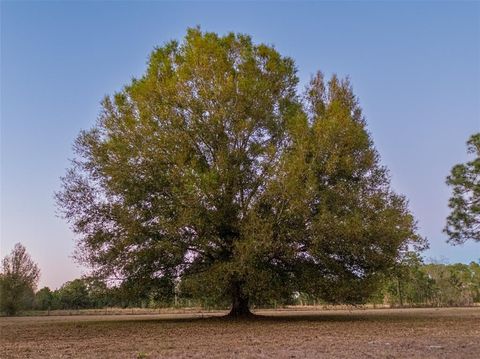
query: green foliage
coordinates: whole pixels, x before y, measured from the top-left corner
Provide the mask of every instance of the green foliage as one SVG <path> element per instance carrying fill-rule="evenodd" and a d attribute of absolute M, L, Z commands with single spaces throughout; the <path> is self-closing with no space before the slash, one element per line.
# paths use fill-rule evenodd
<path fill-rule="evenodd" d="M 425 270 L 435 283 L 436 290 L 435 301 L 436 305 L 471 305 L 472 303 L 480 301 L 480 275 L 478 263 L 473 262 L 469 265 L 457 263 L 452 265 L 430 264 L 425 266 Z"/>
<path fill-rule="evenodd" d="M 282 238 L 281 242 L 296 250 L 284 252 L 293 255 L 291 263 L 296 270 L 295 282 L 301 284 L 297 291 L 310 293 L 329 302 L 358 303 L 364 301 L 377 286 L 379 278 L 392 267 L 407 249 L 408 244 L 414 244 L 419 248 L 425 244 L 415 232 L 415 221 L 408 211 L 405 199 L 390 190 L 386 170 L 379 165 L 379 157 L 367 132 L 361 110 L 348 80 L 340 80 L 335 76 L 325 84 L 322 74 L 313 78 L 307 91 L 307 127 L 295 133 L 294 142 L 278 171 L 284 175 L 274 185 L 269 204 L 276 216 L 272 223 L 282 224 L 274 227 L 273 238 Z"/>
<path fill-rule="evenodd" d="M 80 134 L 75 144 L 76 158 L 63 180 L 63 188 L 57 195 L 58 204 L 80 238 L 76 258 L 94 268 L 94 275 L 101 278 L 120 278 L 123 288 L 138 292 L 144 289 L 161 288 L 157 295 L 169 301 L 176 288 L 189 296 L 236 303 L 265 303 L 273 300 L 288 301 L 294 292 L 305 292 L 332 302 L 362 302 L 376 288 L 383 273 L 390 270 L 411 244 L 424 245 L 415 231 L 415 222 L 408 210 L 405 199 L 390 190 L 386 170 L 381 166 L 355 96 L 348 81 L 333 77 L 326 84 L 321 73 L 313 79 L 304 97 L 296 93 L 298 80 L 292 59 L 283 57 L 271 46 L 253 44 L 249 36 L 230 34 L 224 37 L 190 28 L 182 44 L 174 41 L 152 51 L 145 76 L 134 80 L 121 91 L 103 101 L 103 110 L 95 127 Z"/>
<path fill-rule="evenodd" d="M 50 289 L 49 287 L 44 287 L 35 293 L 34 306 L 35 309 L 42 310 L 47 310 L 54 309 L 55 307 L 55 299 L 54 294 Z"/>
<path fill-rule="evenodd" d="M 88 290 L 86 283 L 80 279 L 75 279 L 75 280 L 67 282 L 59 289 L 57 294 L 59 303 L 61 308 L 64 309 L 70 308 L 77 309 L 87 308 L 91 306 L 90 304 Z"/>
<path fill-rule="evenodd" d="M 2 260 L 2 270 L 0 274 L 0 310 L 8 315 L 14 315 L 19 311 L 32 306 L 34 296 L 34 292 L 40 275 L 40 271 L 38 267 L 33 261 L 23 245 L 17 243 L 11 253 Z"/>
<path fill-rule="evenodd" d="M 424 265 L 417 253 L 409 252 L 393 269 L 384 287 L 383 298 L 384 300 L 386 295 L 390 304 L 402 306 L 406 304 L 432 303 L 434 299 L 436 290 L 435 282 L 424 269 Z"/>
<path fill-rule="evenodd" d="M 451 212 L 447 219 L 447 224 L 444 230 L 449 236 L 449 242 L 455 244 L 460 244 L 470 239 L 480 242 L 480 133 L 476 133 L 470 137 L 467 143 L 468 153 L 473 154 L 474 158 L 473 160 L 464 164 L 457 164 L 452 168 L 451 173 L 447 178 L 446 183 L 453 188 L 452 196 L 449 201 L 449 205 Z"/>
<path fill-rule="evenodd" d="M 370 298 L 370 302 L 389 304 L 393 306 L 413 306 L 417 305 L 436 306 L 464 306 L 480 302 L 480 264 L 472 262 L 468 265 L 459 263 L 455 264 L 442 264 L 436 263 L 424 264 L 417 254 L 411 253 L 384 279 L 384 285 Z"/>
<path fill-rule="evenodd" d="M 81 279 L 85 284 L 88 294 L 88 302 L 90 307 L 97 308 L 101 308 L 106 307 L 112 304 L 112 301 L 109 293 L 109 289 L 104 281 L 99 280 L 96 278 L 87 277 Z"/>
<path fill-rule="evenodd" d="M 389 273 L 384 275 L 378 288 L 372 292 L 366 302 L 374 304 L 387 304 L 393 306 L 462 306 L 480 303 L 480 264 L 475 262 L 468 264 L 440 264 L 436 263 L 424 264 L 421 258 L 415 252 L 406 252 L 402 259 Z M 62 309 L 73 310 L 91 308 L 122 307 L 146 307 L 150 308 L 169 307 L 202 307 L 206 309 L 226 309 L 230 303 L 228 299 L 220 295 L 215 295 L 215 290 L 207 291 L 203 290 L 207 283 L 199 284 L 203 278 L 191 280 L 187 276 L 174 290 L 176 299 L 165 300 L 165 296 L 158 295 L 158 291 L 170 287 L 166 285 L 153 286 L 148 289 L 140 285 L 138 290 L 132 290 L 127 282 L 119 286 L 109 286 L 97 279 L 87 277 L 65 283 L 60 289 L 52 291 L 47 287 L 40 289 L 35 295 L 34 308 L 38 310 L 49 310 Z M 264 300 L 256 300 L 253 304 L 257 307 L 275 308 L 279 306 L 299 304 L 300 305 L 316 305 L 329 303 L 314 293 L 300 292 L 289 292 L 280 298 L 275 293 L 266 295 Z M 31 309 L 30 303 L 23 309 Z M 218 283 L 213 280 L 212 285 Z"/>

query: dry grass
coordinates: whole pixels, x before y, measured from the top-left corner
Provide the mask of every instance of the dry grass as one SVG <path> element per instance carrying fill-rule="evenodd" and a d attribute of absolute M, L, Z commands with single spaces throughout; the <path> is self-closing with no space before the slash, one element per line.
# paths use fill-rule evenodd
<path fill-rule="evenodd" d="M 33 358 L 37 357 L 60 358 L 70 357 L 93 358 L 152 358 L 175 357 L 218 358 L 248 357 L 299 358 L 480 358 L 480 308 L 348 310 L 308 311 L 260 311 L 256 313 L 264 316 L 250 321 L 234 321 L 219 317 L 225 313 L 214 312 L 205 314 L 193 313 L 178 314 L 106 315 L 0 318 L 1 340 L 0 338 L 1 358 Z"/>

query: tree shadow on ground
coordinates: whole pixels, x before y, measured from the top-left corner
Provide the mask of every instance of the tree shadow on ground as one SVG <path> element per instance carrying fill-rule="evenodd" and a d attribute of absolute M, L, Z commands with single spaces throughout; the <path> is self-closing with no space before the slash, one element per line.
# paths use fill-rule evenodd
<path fill-rule="evenodd" d="M 123 319 L 111 321 L 112 323 L 125 324 L 135 322 L 145 324 L 158 324 L 162 323 L 169 324 L 183 324 L 192 323 L 209 325 L 207 324 L 244 323 L 262 323 L 266 324 L 304 322 L 330 323 L 335 322 L 407 322 L 423 320 L 441 320 L 441 317 L 432 317 L 422 313 L 410 314 L 403 313 L 400 315 L 396 313 L 356 313 L 290 313 L 269 315 L 261 314 L 255 314 L 246 318 L 233 318 L 226 315 L 210 315 L 207 313 L 192 317 L 170 317 Z M 105 322 L 100 319 L 99 322 Z"/>

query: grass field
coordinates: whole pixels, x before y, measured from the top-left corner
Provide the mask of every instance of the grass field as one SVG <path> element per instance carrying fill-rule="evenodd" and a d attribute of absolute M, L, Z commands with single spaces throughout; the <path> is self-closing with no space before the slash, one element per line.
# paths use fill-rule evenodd
<path fill-rule="evenodd" d="M 124 315 L 96 315 L 0 318 L 0 358 L 64 358 L 69 357 L 92 358 L 156 358 L 161 357 L 230 358 L 451 358 L 480 358 L 480 307 L 468 308 L 348 310 L 306 311 L 291 310 L 283 311 L 258 311 L 260 318 L 247 321 L 234 321 L 219 317 L 224 313 L 207 313 Z"/>

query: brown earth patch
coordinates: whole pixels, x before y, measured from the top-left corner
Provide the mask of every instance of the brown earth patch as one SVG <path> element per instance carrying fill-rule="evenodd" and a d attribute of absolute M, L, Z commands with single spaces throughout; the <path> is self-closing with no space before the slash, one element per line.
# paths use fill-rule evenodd
<path fill-rule="evenodd" d="M 350 310 L 300 311 L 296 310 L 256 311 L 260 316 L 253 320 L 237 321 L 221 318 L 222 312 L 213 313 L 138 315 L 105 315 L 0 318 L 0 357 L 5 358 L 169 358 L 173 357 L 194 358 L 448 358 L 480 358 L 480 307 L 470 308 Z"/>

